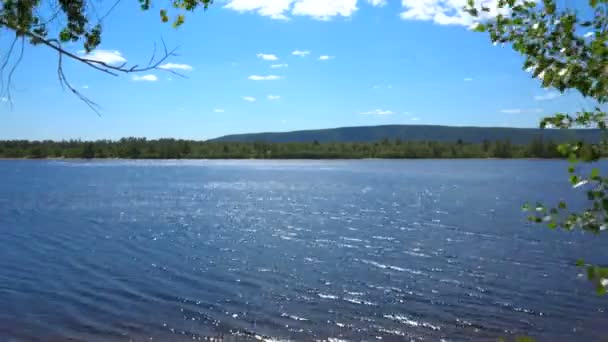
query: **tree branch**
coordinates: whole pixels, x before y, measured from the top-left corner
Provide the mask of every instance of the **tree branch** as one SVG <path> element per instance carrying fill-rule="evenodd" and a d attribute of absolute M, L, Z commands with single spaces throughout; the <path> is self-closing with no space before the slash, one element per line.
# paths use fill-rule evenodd
<path fill-rule="evenodd" d="M 185 78 L 185 76 L 173 70 L 159 67 L 170 58 L 177 56 L 177 47 L 169 51 L 164 41 L 161 37 L 163 48 L 163 54 L 160 58 L 156 59 L 156 43 L 151 57 L 147 65 L 143 67 L 136 65 L 129 67 L 124 63 L 120 65 L 112 65 L 105 62 L 84 57 L 66 50 L 62 47 L 61 42 L 56 39 L 48 39 L 40 35 L 30 31 L 23 31 L 18 27 L 14 27 L 4 20 L 0 18 L 0 25 L 14 31 L 16 35 L 0 68 L 0 93 L 6 93 L 9 101 L 11 100 L 10 85 L 14 73 L 22 59 L 26 36 L 34 44 L 41 44 L 57 52 L 58 54 L 58 66 L 57 68 L 58 78 L 63 89 L 68 89 L 98 115 L 100 115 L 100 106 L 73 87 L 66 77 L 63 67 L 64 56 L 70 59 L 84 64 L 98 71 L 114 76 L 118 76 L 123 74 L 143 72 L 151 70 L 161 69 L 166 72 Z M 22 40 L 20 54 L 18 59 L 10 71 L 7 80 L 9 84 L 5 87 L 3 74 L 9 62 L 17 42 L 20 37 Z M 121 0 L 117 0 L 112 7 L 113 10 Z"/>

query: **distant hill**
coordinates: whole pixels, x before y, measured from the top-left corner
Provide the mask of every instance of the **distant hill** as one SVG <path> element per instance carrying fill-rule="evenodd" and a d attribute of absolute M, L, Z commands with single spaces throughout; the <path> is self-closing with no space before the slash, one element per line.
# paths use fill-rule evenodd
<path fill-rule="evenodd" d="M 470 143 L 480 143 L 485 140 L 492 141 L 510 139 L 513 144 L 526 144 L 541 135 L 544 139 L 559 142 L 581 139 L 587 141 L 599 141 L 601 131 L 593 129 L 563 130 L 546 129 L 489 127 L 462 127 L 419 125 L 385 125 L 379 126 L 345 127 L 340 128 L 272 133 L 259 133 L 227 135 L 209 141 L 224 142 L 272 142 L 276 143 L 295 142 L 312 142 L 316 140 L 321 143 L 332 142 L 373 142 L 385 139 L 400 139 L 404 141 L 430 141 L 453 142 L 460 140 Z"/>

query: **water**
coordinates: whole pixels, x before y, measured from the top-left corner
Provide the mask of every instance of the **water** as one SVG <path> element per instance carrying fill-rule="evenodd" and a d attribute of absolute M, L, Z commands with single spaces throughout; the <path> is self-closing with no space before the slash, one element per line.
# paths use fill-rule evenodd
<path fill-rule="evenodd" d="M 196 340 L 219 335 L 234 340 L 262 338 L 305 340 L 495 340 L 498 336 L 529 335 L 542 340 L 596 340 L 606 335 L 607 299 L 595 296 L 592 285 L 578 276 L 574 261 L 581 257 L 600 263 L 607 260 L 606 239 L 578 233 L 555 232 L 526 223 L 520 208 L 523 201 L 573 197 L 566 180 L 564 161 L 427 161 L 110 161 L 0 161 L 0 335 L 2 340 L 165 340 Z"/>

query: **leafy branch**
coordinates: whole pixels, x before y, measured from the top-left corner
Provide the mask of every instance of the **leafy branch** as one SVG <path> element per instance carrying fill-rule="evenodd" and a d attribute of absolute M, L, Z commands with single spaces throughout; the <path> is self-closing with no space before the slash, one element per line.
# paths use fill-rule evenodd
<path fill-rule="evenodd" d="M 97 19 L 97 24 L 91 25 L 91 19 L 87 13 L 87 7 L 95 7 L 85 0 L 57 0 L 50 17 L 46 20 L 40 16 L 38 9 L 41 5 L 41 0 L 3 0 L 0 9 L 0 27 L 13 32 L 15 36 L 0 66 L 0 94 L 6 98 L 8 102 L 12 103 L 11 87 L 13 74 L 22 61 L 25 42 L 35 46 L 43 46 L 57 52 L 58 56 L 57 72 L 59 81 L 63 88 L 67 88 L 99 115 L 99 106 L 81 93 L 71 85 L 64 71 L 63 62 L 67 59 L 78 62 L 103 73 L 114 76 L 121 74 L 142 72 L 158 69 L 183 77 L 183 75 L 173 70 L 159 68 L 162 64 L 172 57 L 177 56 L 176 49 L 168 50 L 164 41 L 162 41 L 163 54 L 157 57 L 155 46 L 151 57 L 147 65 L 143 66 L 136 65 L 128 66 L 124 63 L 120 65 L 114 65 L 101 61 L 81 56 L 65 49 L 62 44 L 70 42 L 82 42 L 85 51 L 88 55 L 102 43 L 102 22 L 116 7 L 121 0 L 116 0 L 105 14 Z M 214 0 L 175 0 L 170 2 L 172 7 L 180 12 L 193 11 L 201 6 L 205 10 Z M 48 30 L 49 24 L 66 20 L 65 25 L 58 32 L 56 37 L 52 37 Z M 176 28 L 184 24 L 185 18 L 184 13 L 178 13 L 172 25 Z M 139 0 L 141 9 L 148 11 L 151 7 L 151 0 Z M 11 66 L 10 62 L 18 42 L 20 44 L 17 59 Z M 161 9 L 161 22 L 169 22 L 167 9 Z M 8 71 L 8 77 L 4 77 L 5 71 Z"/>
<path fill-rule="evenodd" d="M 541 81 L 542 87 L 555 89 L 563 93 L 568 90 L 574 90 L 597 103 L 593 110 L 584 110 L 573 114 L 559 113 L 543 119 L 540 123 L 541 128 L 566 129 L 575 128 L 597 128 L 607 132 L 605 105 L 608 101 L 608 0 L 589 0 L 588 5 L 592 14 L 589 18 L 583 17 L 572 8 L 560 8 L 554 0 L 499 0 L 497 5 L 500 10 L 495 18 L 483 21 L 484 13 L 490 12 L 491 8 L 476 6 L 475 0 L 468 0 L 464 10 L 480 21 L 471 26 L 474 31 L 487 32 L 493 44 L 508 44 L 525 58 L 523 68 Z M 578 165 L 582 162 L 596 162 L 608 149 L 608 142 L 604 139 L 598 142 L 579 141 L 558 146 L 558 151 L 569 160 L 569 180 L 574 189 L 585 189 L 588 202 L 586 208 L 579 210 L 570 210 L 566 202 L 562 201 L 550 208 L 539 202 L 535 205 L 525 204 L 523 209 L 530 212 L 529 221 L 545 224 L 552 229 L 560 228 L 570 231 L 578 229 L 596 234 L 600 234 L 608 229 L 608 177 L 602 175 L 600 169 L 594 168 L 585 174 Z M 608 286 L 608 268 L 588 264 L 581 260 L 576 265 L 586 268 L 589 279 L 595 282 L 599 294 L 604 295 Z"/>

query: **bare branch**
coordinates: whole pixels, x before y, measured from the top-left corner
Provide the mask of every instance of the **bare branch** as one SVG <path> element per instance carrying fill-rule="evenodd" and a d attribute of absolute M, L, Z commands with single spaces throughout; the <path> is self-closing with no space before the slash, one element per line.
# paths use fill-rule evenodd
<path fill-rule="evenodd" d="M 14 50 L 14 48 L 18 40 L 18 35 L 17 37 L 16 35 L 11 44 L 4 60 L 1 66 L 0 67 L 0 93 L 4 94 L 6 92 L 5 90 L 4 77 L 4 73 L 12 55 Z"/>
<path fill-rule="evenodd" d="M 11 92 L 12 82 L 12 78 L 15 71 L 20 64 L 23 58 L 24 53 L 25 39 L 24 37 L 21 37 L 21 45 L 19 53 L 17 60 L 13 65 L 9 73 L 7 80 L 7 85 L 6 92 L 8 101 L 10 104 L 12 109 L 12 96 Z"/>
<path fill-rule="evenodd" d="M 98 18 L 99 23 L 100 22 L 104 20 L 104 19 L 112 13 L 117 6 L 122 0 L 116 0 L 115 2 L 110 8 L 102 17 Z"/>
<path fill-rule="evenodd" d="M 84 95 L 71 85 L 66 76 L 63 67 L 64 57 L 84 64 L 98 71 L 114 76 L 131 73 L 143 72 L 151 70 L 161 69 L 166 72 L 169 72 L 179 77 L 186 78 L 185 76 L 173 70 L 161 67 L 169 58 L 177 56 L 177 48 L 169 50 L 161 36 L 163 51 L 163 55 L 159 58 L 156 57 L 156 43 L 151 57 L 148 63 L 145 67 L 140 67 L 139 65 L 127 66 L 126 62 L 119 65 L 112 65 L 105 62 L 88 58 L 74 53 L 64 49 L 60 41 L 56 39 L 48 39 L 32 31 L 24 31 L 18 27 L 11 26 L 7 21 L 0 19 L 0 27 L 3 26 L 15 32 L 16 35 L 0 68 L 0 93 L 6 93 L 10 102 L 10 85 L 14 72 L 22 60 L 24 47 L 26 38 L 31 39 L 32 43 L 43 45 L 57 52 L 58 56 L 58 65 L 57 69 L 58 77 L 62 89 L 68 89 L 98 115 L 100 115 L 100 106 L 96 103 Z M 18 59 L 11 69 L 7 80 L 9 84 L 8 88 L 5 87 L 3 74 L 9 62 L 17 42 L 21 37 L 21 49 Z M 121 0 L 117 0 L 109 11 L 114 9 Z"/>
<path fill-rule="evenodd" d="M 101 107 L 95 102 L 90 99 L 73 87 L 68 80 L 63 70 L 62 54 L 58 54 L 58 65 L 57 69 L 59 81 L 61 86 L 64 91 L 66 87 L 76 96 L 83 102 L 93 111 L 99 116 L 101 117 L 100 111 Z"/>
<path fill-rule="evenodd" d="M 156 52 L 156 43 L 154 43 L 153 50 L 151 57 L 148 63 L 148 65 L 151 65 L 153 62 L 155 58 Z"/>
<path fill-rule="evenodd" d="M 177 56 L 177 47 L 169 51 L 162 39 L 164 51 L 165 52 L 163 56 L 152 63 L 145 67 L 134 66 L 127 69 L 126 62 L 118 66 L 112 65 L 104 62 L 83 57 L 66 50 L 62 47 L 60 42 L 55 39 L 47 39 L 32 32 L 27 31 L 23 32 L 9 25 L 4 20 L 0 20 L 0 24 L 16 31 L 24 36 L 30 37 L 37 42 L 46 46 L 69 58 L 85 64 L 93 68 L 111 75 L 116 76 L 120 73 L 126 73 L 143 72 L 156 69 L 169 58 Z"/>

